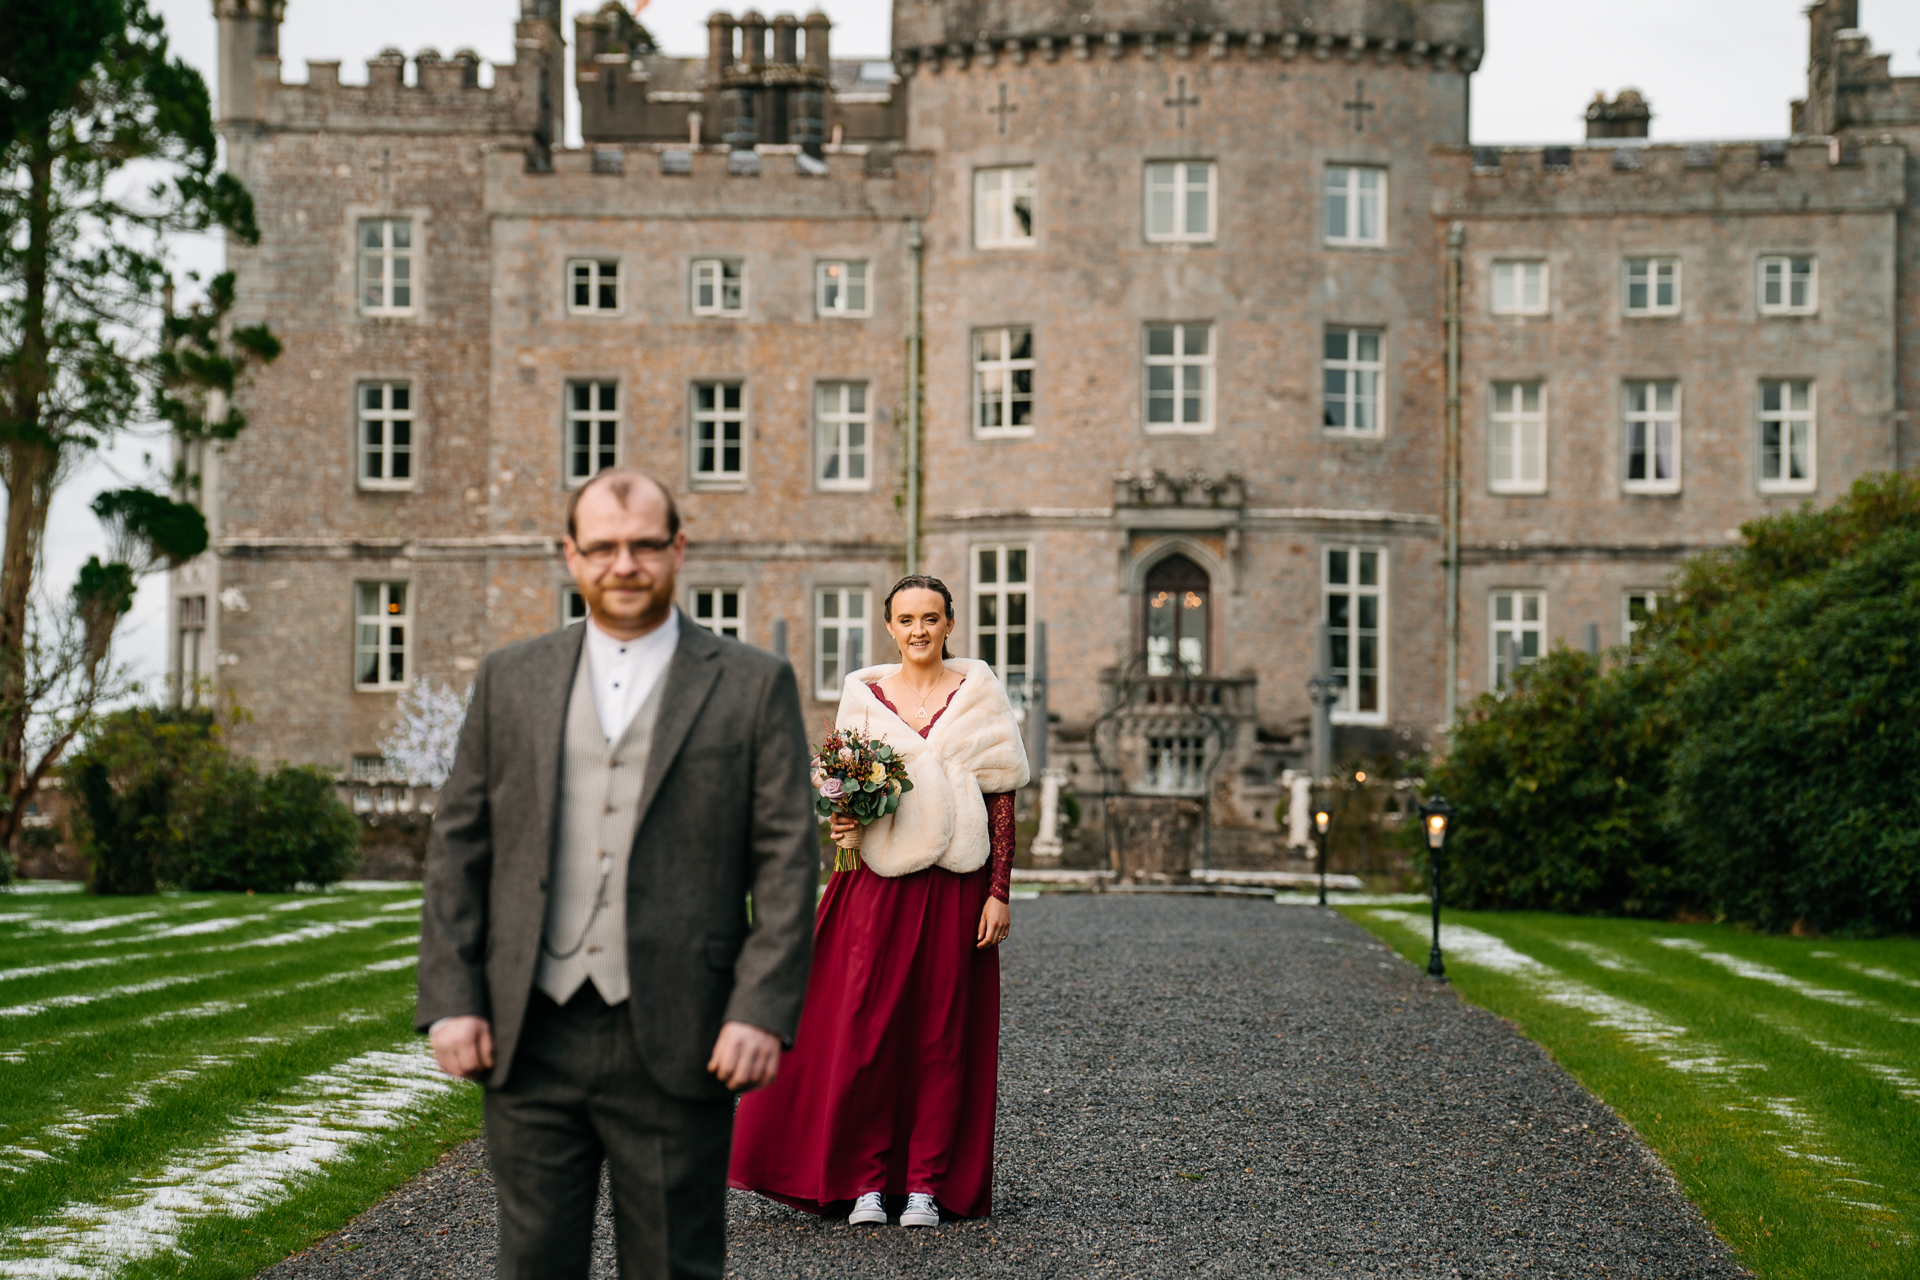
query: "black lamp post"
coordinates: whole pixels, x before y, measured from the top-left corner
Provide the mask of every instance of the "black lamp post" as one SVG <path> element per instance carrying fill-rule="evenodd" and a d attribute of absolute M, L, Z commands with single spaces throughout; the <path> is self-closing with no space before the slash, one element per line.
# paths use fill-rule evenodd
<path fill-rule="evenodd" d="M 1440 938 L 1440 898 L 1438 878 L 1438 862 L 1455 812 L 1442 795 L 1436 795 L 1420 805 L 1423 830 L 1429 852 L 1432 916 L 1432 941 L 1427 972 L 1430 977 L 1444 981 L 1445 975 Z"/>
<path fill-rule="evenodd" d="M 1330 796 L 1326 791 L 1316 794 L 1312 810 L 1313 822 L 1319 846 L 1319 891 L 1318 906 L 1327 906 L 1326 885 L 1328 842 L 1332 816 L 1332 806 Z"/>

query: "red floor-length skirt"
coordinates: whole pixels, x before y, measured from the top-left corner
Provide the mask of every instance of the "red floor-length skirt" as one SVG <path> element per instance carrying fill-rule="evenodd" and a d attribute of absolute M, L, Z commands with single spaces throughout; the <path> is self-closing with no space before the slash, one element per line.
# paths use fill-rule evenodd
<path fill-rule="evenodd" d="M 1000 990 L 998 947 L 976 948 L 977 931 L 989 887 L 992 864 L 962 875 L 936 867 L 896 878 L 880 877 L 863 864 L 832 877 L 817 911 L 813 968 L 799 1029 L 771 1087 L 748 1095 L 738 1105 L 729 1185 L 823 1214 L 873 1189 L 892 1195 L 929 1191 L 946 1211 L 971 1218 L 990 1214 L 996 1101 Z"/>

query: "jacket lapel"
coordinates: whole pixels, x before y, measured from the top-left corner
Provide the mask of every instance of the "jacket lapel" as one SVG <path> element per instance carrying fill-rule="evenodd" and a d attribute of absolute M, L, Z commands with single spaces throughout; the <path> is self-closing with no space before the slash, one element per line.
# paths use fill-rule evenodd
<path fill-rule="evenodd" d="M 526 692 L 531 713 L 528 718 L 528 744 L 531 755 L 536 811 L 550 814 L 549 856 L 558 843 L 564 738 L 569 704 L 584 641 L 586 622 L 582 622 L 553 635 L 552 660 L 534 664 Z"/>
<path fill-rule="evenodd" d="M 648 759 L 647 772 L 636 811 L 636 831 L 646 815 L 664 777 L 693 726 L 720 673 L 720 644 L 712 634 L 682 614 L 679 621 L 679 641 L 663 679 L 664 685 Z"/>

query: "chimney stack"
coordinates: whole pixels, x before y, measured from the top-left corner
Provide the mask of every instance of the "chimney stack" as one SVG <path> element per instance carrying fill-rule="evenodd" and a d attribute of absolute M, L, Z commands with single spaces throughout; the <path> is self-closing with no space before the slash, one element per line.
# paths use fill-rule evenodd
<path fill-rule="evenodd" d="M 1648 104 L 1636 89 L 1626 88 L 1610 101 L 1601 93 L 1597 93 L 1585 112 L 1587 140 L 1648 137 L 1652 112 Z"/>

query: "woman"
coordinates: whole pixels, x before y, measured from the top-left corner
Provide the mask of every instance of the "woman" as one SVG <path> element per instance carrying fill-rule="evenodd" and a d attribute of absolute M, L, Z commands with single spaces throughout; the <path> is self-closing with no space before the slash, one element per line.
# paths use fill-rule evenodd
<path fill-rule="evenodd" d="M 936 1226 L 942 1210 L 968 1218 L 990 1213 L 999 1020 L 998 945 L 1010 931 L 1007 891 L 1014 841 L 1014 792 L 1029 780 L 1024 747 L 1005 692 L 986 663 L 948 658 L 944 644 L 955 625 L 951 593 L 938 579 L 917 575 L 902 579 L 886 597 L 886 625 L 905 661 L 857 670 L 846 681 L 836 725 L 882 737 L 903 755 L 913 783 L 896 812 L 859 831 L 859 865 L 833 875 L 819 904 L 809 990 L 796 1037 L 771 1088 L 745 1096 L 737 1112 L 730 1184 L 812 1212 L 827 1214 L 852 1202 L 851 1223 L 886 1223 L 882 1196 L 906 1196 L 903 1226 Z M 836 815 L 833 836 L 848 846 L 857 824 Z"/>

